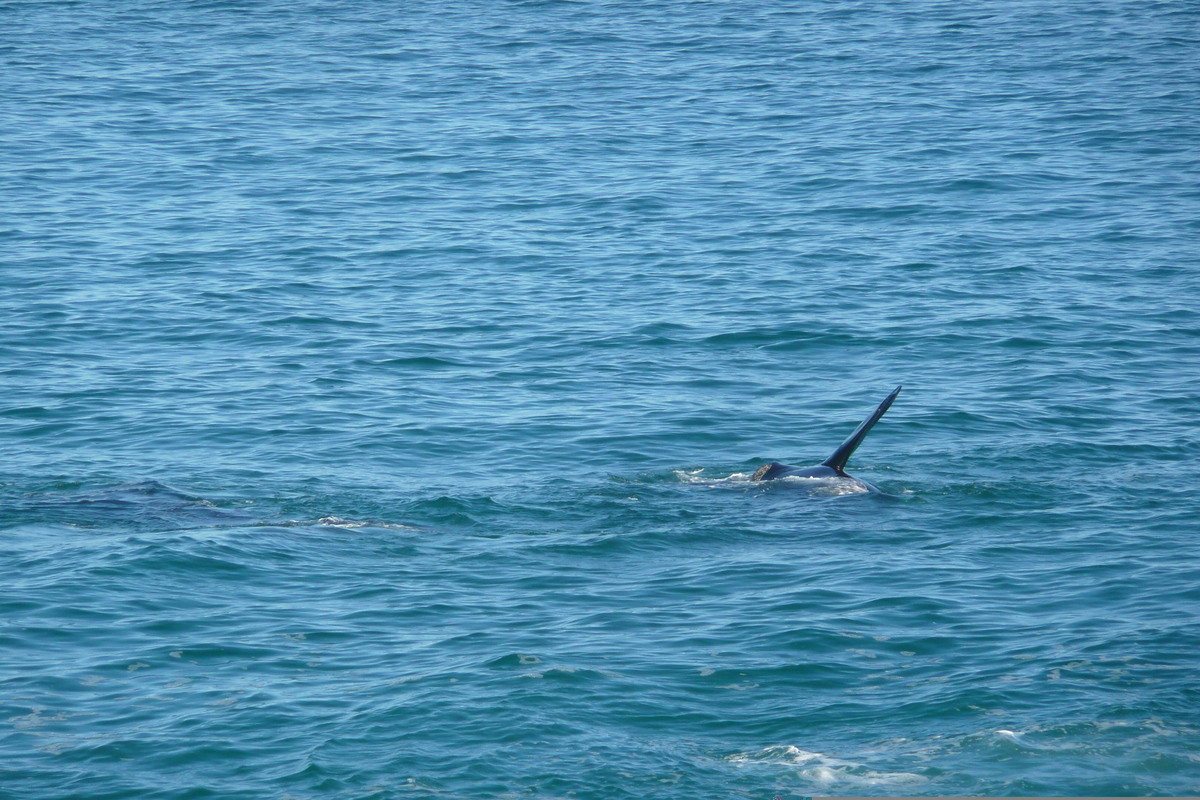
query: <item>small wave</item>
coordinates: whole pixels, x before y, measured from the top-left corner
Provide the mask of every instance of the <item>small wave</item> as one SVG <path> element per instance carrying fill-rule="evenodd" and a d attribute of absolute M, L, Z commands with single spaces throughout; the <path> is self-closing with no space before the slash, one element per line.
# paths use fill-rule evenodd
<path fill-rule="evenodd" d="M 391 523 L 374 520 L 353 520 L 331 515 L 319 518 L 315 523 L 325 526 L 350 529 L 365 528 L 364 527 L 400 530 L 418 530 L 412 526 L 396 523 Z M 304 525 L 311 524 L 303 521 L 298 521 L 292 524 Z"/>
<path fill-rule="evenodd" d="M 1127 736 L 1127 744 L 1143 736 L 1173 735 L 1179 731 L 1165 729 L 1152 723 L 1138 723 L 1118 722 L 1114 723 L 1090 723 L 1083 726 L 1071 725 L 1047 727 L 1035 726 L 1022 730 L 998 729 L 994 731 L 995 740 L 1005 746 L 1033 753 L 1089 753 L 1095 746 L 1096 734 L 1111 726 L 1117 728 Z M 979 737 L 986 741 L 987 735 Z"/>
<path fill-rule="evenodd" d="M 861 763 L 836 758 L 817 752 L 809 751 L 790 745 L 774 745 L 752 753 L 741 753 L 728 757 L 729 761 L 736 764 L 755 764 L 778 765 L 799 768 L 799 774 L 816 786 L 825 787 L 836 785 L 851 787 L 871 787 L 879 785 L 900 785 L 920 783 L 927 779 L 917 773 L 881 771 L 872 769 Z"/>
<path fill-rule="evenodd" d="M 538 655 L 519 653 L 514 652 L 493 659 L 485 664 L 486 666 L 494 668 L 507 668 L 532 665 L 542 663 L 542 659 Z"/>
<path fill-rule="evenodd" d="M 696 470 L 675 470 L 673 474 L 683 483 L 707 486 L 726 486 L 746 483 L 750 481 L 751 473 L 735 473 L 722 478 L 712 478 L 703 476 L 704 469 Z"/>
<path fill-rule="evenodd" d="M 128 525 L 148 529 L 172 530 L 190 527 L 211 527 L 246 523 L 253 518 L 238 509 L 223 508 L 202 497 L 184 492 L 157 481 L 151 480 L 103 488 L 34 494 L 14 505 L 15 509 L 49 523 L 60 523 L 82 528 Z"/>

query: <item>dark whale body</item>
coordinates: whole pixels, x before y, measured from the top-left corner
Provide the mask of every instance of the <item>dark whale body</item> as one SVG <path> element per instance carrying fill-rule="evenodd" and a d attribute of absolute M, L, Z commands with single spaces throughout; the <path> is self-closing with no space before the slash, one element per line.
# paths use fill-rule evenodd
<path fill-rule="evenodd" d="M 869 488 L 869 484 L 854 478 L 845 472 L 845 466 L 850 456 L 854 452 L 871 429 L 890 407 L 902 389 L 899 385 L 892 393 L 888 395 L 872 414 L 821 464 L 807 467 L 794 467 L 775 462 L 771 462 L 760 467 L 751 477 L 751 481 L 765 481 L 788 477 L 807 478 L 846 478 L 862 483 Z"/>

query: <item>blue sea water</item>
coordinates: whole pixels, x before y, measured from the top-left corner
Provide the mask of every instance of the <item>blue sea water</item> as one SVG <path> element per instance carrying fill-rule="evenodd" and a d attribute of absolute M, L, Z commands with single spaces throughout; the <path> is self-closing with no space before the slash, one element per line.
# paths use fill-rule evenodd
<path fill-rule="evenodd" d="M 737 2 L 0 0 L 0 798 L 466 798 L 752 800 L 822 795 L 1180 795 L 1200 793 L 1200 272 L 1200 11 L 1184 0 Z M 819 462 L 899 383 L 907 387 L 849 465 L 879 492 L 842 494 L 743 479 L 765 461 Z"/>

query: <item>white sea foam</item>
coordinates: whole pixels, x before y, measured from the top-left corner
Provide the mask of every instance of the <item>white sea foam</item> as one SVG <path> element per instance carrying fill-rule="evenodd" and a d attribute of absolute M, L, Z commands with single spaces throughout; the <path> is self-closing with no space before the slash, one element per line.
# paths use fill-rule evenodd
<path fill-rule="evenodd" d="M 786 476 L 774 479 L 768 483 L 801 490 L 810 495 L 827 497 L 870 493 L 870 487 L 864 482 L 852 477 L 816 477 Z M 751 483 L 752 473 L 736 472 L 721 478 L 708 478 L 703 476 L 701 470 L 676 470 L 674 473 L 680 482 L 713 487 L 735 487 L 744 488 L 744 484 Z M 767 485 L 767 481 L 760 484 Z"/>
<path fill-rule="evenodd" d="M 786 476 L 775 480 L 785 484 L 799 487 L 809 494 L 823 496 L 838 496 L 870 493 L 870 487 L 858 479 L 847 477 L 810 477 Z"/>

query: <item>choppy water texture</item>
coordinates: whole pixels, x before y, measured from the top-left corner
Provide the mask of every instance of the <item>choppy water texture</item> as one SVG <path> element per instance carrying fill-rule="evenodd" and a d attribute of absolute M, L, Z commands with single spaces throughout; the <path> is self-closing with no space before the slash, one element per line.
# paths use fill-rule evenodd
<path fill-rule="evenodd" d="M 820 3 L 662 2 L 10 2 L 0 2 L 0 448 L 0 795 L 17 798 L 641 798 L 765 800 L 819 794 L 1179 795 L 1200 792 L 1199 658 L 1200 246 L 1200 14 L 1190 2 Z M 766 461 L 819 462 L 896 383 L 907 388 L 850 464 L 881 492 L 843 495 L 737 480 Z"/>

